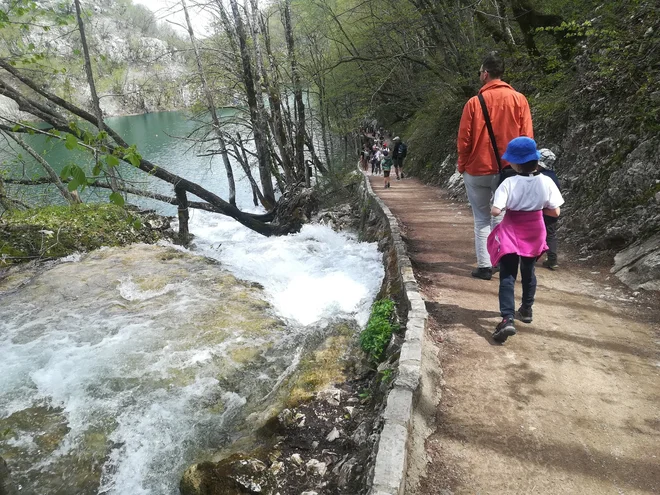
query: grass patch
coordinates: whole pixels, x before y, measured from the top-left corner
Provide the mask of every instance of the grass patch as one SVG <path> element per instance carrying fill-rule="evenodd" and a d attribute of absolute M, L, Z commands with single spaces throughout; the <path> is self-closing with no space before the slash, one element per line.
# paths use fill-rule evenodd
<path fill-rule="evenodd" d="M 389 343 L 395 327 L 393 320 L 395 306 L 393 301 L 389 299 L 382 299 L 375 302 L 372 308 L 370 317 L 366 327 L 360 336 L 360 343 L 363 350 L 369 355 L 371 360 L 375 362 L 380 362 Z"/>

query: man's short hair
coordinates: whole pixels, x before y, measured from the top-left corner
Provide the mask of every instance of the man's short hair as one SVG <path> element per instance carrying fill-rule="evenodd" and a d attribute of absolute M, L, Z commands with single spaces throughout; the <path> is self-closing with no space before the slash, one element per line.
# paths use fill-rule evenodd
<path fill-rule="evenodd" d="M 504 73 L 504 62 L 497 52 L 493 51 L 488 54 L 484 59 L 482 65 L 483 70 L 488 72 L 492 78 L 501 78 Z"/>
<path fill-rule="evenodd" d="M 534 160 L 519 164 L 520 169 L 521 168 L 522 173 L 530 174 L 531 173 L 535 172 L 538 166 L 538 160 Z"/>

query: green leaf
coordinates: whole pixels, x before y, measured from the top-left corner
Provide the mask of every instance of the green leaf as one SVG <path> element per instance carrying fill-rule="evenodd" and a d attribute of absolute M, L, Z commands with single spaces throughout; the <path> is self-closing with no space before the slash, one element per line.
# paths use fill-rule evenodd
<path fill-rule="evenodd" d="M 92 171 L 92 174 L 95 176 L 99 175 L 102 169 L 100 163 L 97 163 L 94 167 Z"/>
<path fill-rule="evenodd" d="M 67 188 L 70 192 L 76 190 L 79 184 L 78 183 L 75 179 L 73 179 L 68 183 Z"/>
<path fill-rule="evenodd" d="M 119 159 L 113 155 L 107 155 L 105 158 L 105 160 L 109 167 L 115 167 L 119 165 Z"/>
<path fill-rule="evenodd" d="M 140 219 L 138 218 L 136 218 L 132 223 L 133 229 L 134 227 L 137 231 L 138 230 L 142 228 L 142 223 Z"/>
<path fill-rule="evenodd" d="M 87 183 L 86 176 L 85 172 L 79 167 L 77 165 L 73 165 L 72 168 L 72 173 L 74 178 L 79 184 L 79 185 L 84 187 Z"/>
<path fill-rule="evenodd" d="M 78 143 L 77 139 L 74 135 L 70 134 L 67 134 L 65 141 L 65 147 L 70 150 L 76 149 L 78 147 Z"/>
<path fill-rule="evenodd" d="M 109 197 L 110 201 L 119 206 L 123 206 L 125 202 L 123 196 L 118 192 L 112 192 Z"/>

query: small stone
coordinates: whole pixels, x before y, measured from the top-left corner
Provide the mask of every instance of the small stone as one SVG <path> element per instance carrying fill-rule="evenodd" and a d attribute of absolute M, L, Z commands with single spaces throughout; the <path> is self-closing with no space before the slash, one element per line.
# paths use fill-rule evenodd
<path fill-rule="evenodd" d="M 347 412 L 350 418 L 351 418 L 354 416 L 354 412 L 355 408 L 354 406 L 346 406 L 345 409 Z"/>
<path fill-rule="evenodd" d="M 318 495 L 318 492 L 314 491 L 305 491 L 300 494 L 302 495 Z"/>
<path fill-rule="evenodd" d="M 284 409 L 279 413 L 278 418 L 279 422 L 284 426 L 287 427 L 291 426 L 295 423 L 296 419 L 293 412 L 289 409 Z"/>
<path fill-rule="evenodd" d="M 331 430 L 331 432 L 326 436 L 326 440 L 329 442 L 332 442 L 340 437 L 340 434 L 336 427 Z"/>
<path fill-rule="evenodd" d="M 270 467 L 269 469 L 272 473 L 276 475 L 284 469 L 284 464 L 281 462 L 273 462 Z"/>
<path fill-rule="evenodd" d="M 317 441 L 313 441 L 312 444 L 312 449 L 314 449 L 318 448 L 319 444 L 319 442 Z"/>
<path fill-rule="evenodd" d="M 304 462 L 302 458 L 299 453 L 293 453 L 289 458 L 292 462 L 299 466 L 301 466 L 303 463 Z"/>
<path fill-rule="evenodd" d="M 332 406 L 339 406 L 341 399 L 341 390 L 334 388 L 329 388 L 318 393 L 318 398 L 325 401 Z"/>
<path fill-rule="evenodd" d="M 327 473 L 327 467 L 326 463 L 318 461 L 317 459 L 310 459 L 306 464 L 306 469 L 309 474 L 316 474 L 322 477 Z"/>

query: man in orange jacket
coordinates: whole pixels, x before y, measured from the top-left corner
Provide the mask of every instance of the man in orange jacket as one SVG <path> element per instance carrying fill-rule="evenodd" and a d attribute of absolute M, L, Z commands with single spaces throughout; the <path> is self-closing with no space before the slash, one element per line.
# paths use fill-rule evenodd
<path fill-rule="evenodd" d="M 502 214 L 493 221 L 490 213 L 493 194 L 499 184 L 499 169 L 479 99 L 477 95 L 470 99 L 464 107 L 459 129 L 457 142 L 458 152 L 458 171 L 462 174 L 474 219 L 475 247 L 477 258 L 477 267 L 472 273 L 473 277 L 490 280 L 493 272 L 486 246 L 487 238 L 492 229 L 503 218 Z M 479 78 L 483 85 L 479 93 L 482 94 L 489 114 L 498 151 L 501 156 L 511 140 L 520 136 L 533 137 L 532 119 L 528 103 L 524 95 L 515 91 L 511 86 L 500 79 L 504 72 L 504 62 L 495 51 L 485 58 L 479 71 Z M 509 167 L 508 163 L 501 159 L 502 167 Z"/>

